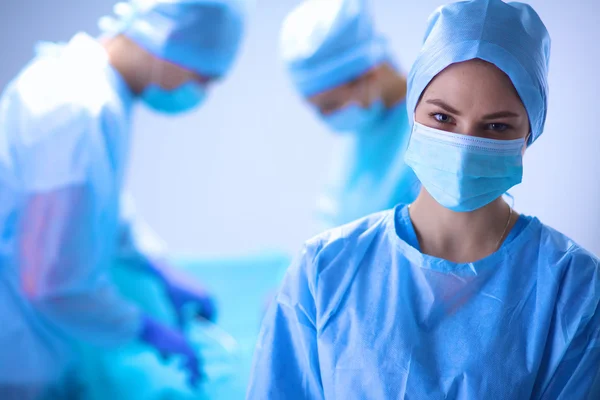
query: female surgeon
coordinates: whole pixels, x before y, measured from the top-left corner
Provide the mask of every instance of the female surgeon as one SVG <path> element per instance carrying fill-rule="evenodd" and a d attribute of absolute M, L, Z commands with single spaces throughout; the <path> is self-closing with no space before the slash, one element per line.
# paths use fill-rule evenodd
<path fill-rule="evenodd" d="M 470 0 L 442 6 L 430 18 L 423 47 L 409 75 L 407 105 L 413 128 L 405 158 L 424 186 L 411 206 L 401 205 L 329 231 L 308 241 L 298 259 L 289 269 L 277 297 L 266 316 L 257 348 L 247 398 L 252 399 L 574 399 L 600 399 L 600 260 L 563 235 L 534 218 L 517 214 L 502 198 L 502 194 L 521 181 L 523 153 L 543 132 L 547 108 L 547 81 L 550 41 L 546 27 L 531 6 L 497 0 Z"/>

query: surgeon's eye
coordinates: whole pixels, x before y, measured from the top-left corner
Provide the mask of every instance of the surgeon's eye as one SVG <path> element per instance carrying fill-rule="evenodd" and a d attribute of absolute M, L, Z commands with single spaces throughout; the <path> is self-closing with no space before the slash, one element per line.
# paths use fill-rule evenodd
<path fill-rule="evenodd" d="M 487 124 L 486 129 L 493 131 L 500 132 L 506 131 L 507 130 L 511 128 L 508 124 L 500 123 L 489 123 L 491 124 Z"/>
<path fill-rule="evenodd" d="M 451 123 L 452 121 L 452 117 L 449 116 L 449 115 L 441 113 L 433 113 L 429 115 L 434 118 L 437 122 L 444 124 Z"/>

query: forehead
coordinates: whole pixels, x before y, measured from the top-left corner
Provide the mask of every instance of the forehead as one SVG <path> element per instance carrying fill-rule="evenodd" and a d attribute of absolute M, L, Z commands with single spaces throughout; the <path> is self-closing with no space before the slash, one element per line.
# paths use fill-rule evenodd
<path fill-rule="evenodd" d="M 508 75 L 493 64 L 477 59 L 450 65 L 436 76 L 427 87 L 423 93 L 422 98 L 440 97 L 449 102 L 469 104 L 476 106 L 484 106 L 491 105 L 508 107 L 522 105 L 519 95 Z"/>

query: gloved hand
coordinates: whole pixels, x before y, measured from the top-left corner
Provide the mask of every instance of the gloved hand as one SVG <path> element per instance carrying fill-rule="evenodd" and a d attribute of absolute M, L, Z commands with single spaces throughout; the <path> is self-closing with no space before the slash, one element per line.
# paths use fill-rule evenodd
<path fill-rule="evenodd" d="M 199 316 L 210 321 L 214 321 L 216 314 L 216 308 L 213 300 L 211 296 L 200 284 L 196 279 L 162 262 L 152 262 L 152 268 L 164 284 L 166 291 L 176 314 L 178 325 L 182 328 L 184 327 L 185 317 L 183 309 L 185 305 L 190 304 L 197 306 L 197 312 Z"/>
<path fill-rule="evenodd" d="M 147 344 L 153 347 L 160 353 L 164 359 L 172 355 L 179 356 L 183 358 L 181 365 L 182 370 L 186 371 L 188 375 L 188 383 L 192 388 L 196 388 L 201 378 L 200 366 L 200 362 L 193 349 L 186 339 L 180 332 L 149 317 L 145 316 L 142 322 L 142 327 L 139 338 Z"/>

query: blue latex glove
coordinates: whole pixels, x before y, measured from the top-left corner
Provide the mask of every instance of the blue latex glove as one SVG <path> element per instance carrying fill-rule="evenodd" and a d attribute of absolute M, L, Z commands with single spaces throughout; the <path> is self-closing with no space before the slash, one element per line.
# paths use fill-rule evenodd
<path fill-rule="evenodd" d="M 214 322 L 216 315 L 216 308 L 212 297 L 204 287 L 193 277 L 163 262 L 158 261 L 152 263 L 152 268 L 162 282 L 176 314 L 178 325 L 183 329 L 185 322 L 184 306 L 191 304 L 195 306 L 197 314 L 200 317 Z"/>
<path fill-rule="evenodd" d="M 201 378 L 200 366 L 200 362 L 193 349 L 186 339 L 180 332 L 149 317 L 143 317 L 142 328 L 140 335 L 140 339 L 147 344 L 153 347 L 160 353 L 163 358 L 167 358 L 172 355 L 182 357 L 181 369 L 187 372 L 188 376 L 188 383 L 192 388 L 196 388 Z"/>

